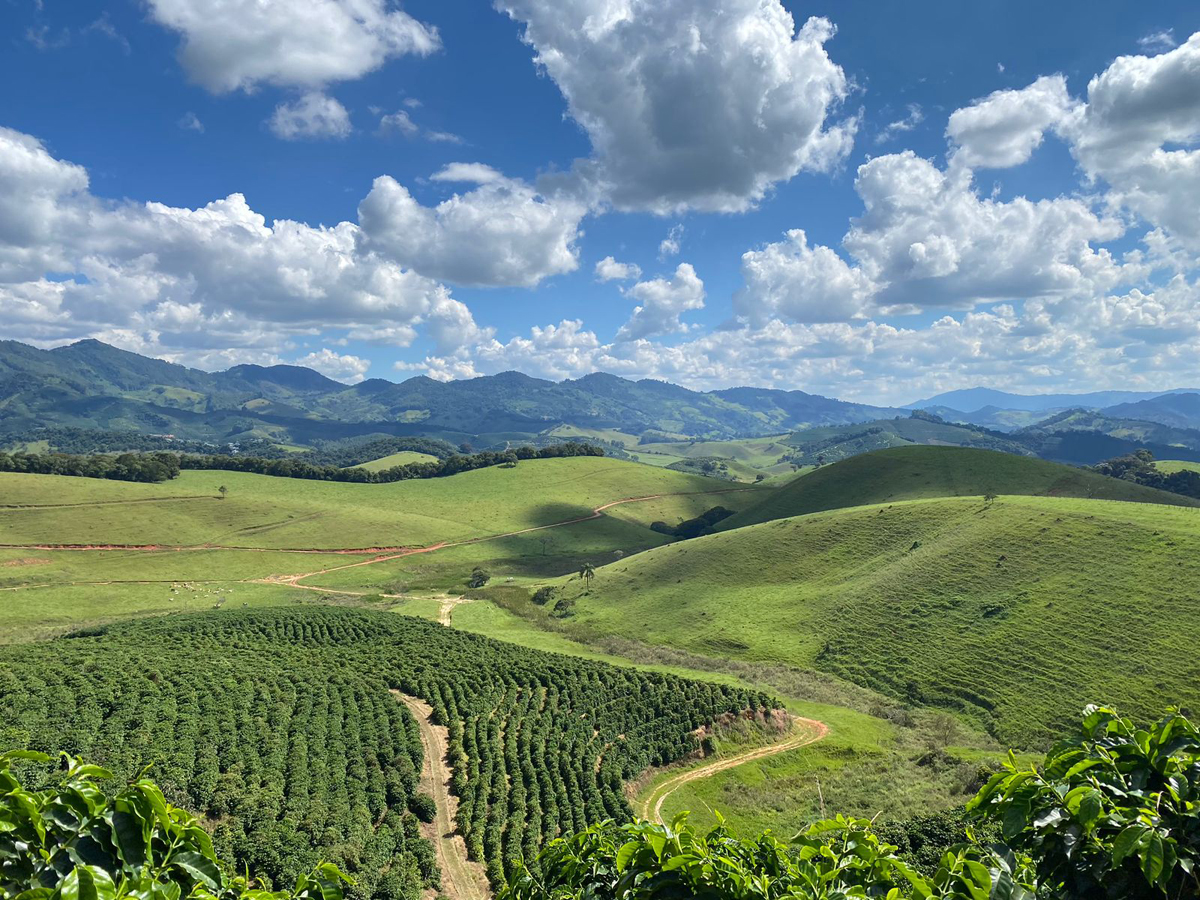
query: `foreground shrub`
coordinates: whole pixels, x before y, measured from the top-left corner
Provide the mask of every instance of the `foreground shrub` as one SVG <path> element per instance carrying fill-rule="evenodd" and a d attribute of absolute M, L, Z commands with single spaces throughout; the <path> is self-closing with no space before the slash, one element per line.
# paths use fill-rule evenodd
<path fill-rule="evenodd" d="M 895 848 L 874 835 L 869 820 L 840 817 L 815 824 L 785 844 L 767 832 L 752 840 L 739 840 L 722 823 L 704 835 L 693 830 L 683 813 L 668 827 L 641 822 L 618 827 L 609 821 L 569 838 L 553 842 L 541 856 L 540 877 L 525 871 L 498 895 L 498 900 L 536 900 L 576 898 L 635 900 L 654 898 L 721 898 L 725 900 L 764 900 L 789 897 L 822 900 L 875 897 L 906 898 L 1017 898 L 1028 896 L 1028 889 L 1019 885 L 1015 858 L 966 844 L 945 855 L 935 874 L 926 878 L 897 856 Z M 1007 893 L 992 894 L 992 884 L 1006 885 Z"/>
<path fill-rule="evenodd" d="M 24 751 L 0 754 L 0 899 L 5 900 L 119 900 L 127 897 L 139 900 L 239 900 L 343 900 L 342 884 L 348 880 L 331 864 L 322 864 L 299 878 L 293 891 L 270 892 L 256 889 L 248 877 L 230 875 L 214 854 L 210 837 L 193 816 L 168 804 L 157 786 L 143 775 L 110 795 L 96 783 L 113 777 L 108 771 L 63 755 L 68 768 L 59 786 L 41 792 L 25 790 L 10 767 L 18 760 L 49 762 L 50 756 Z"/>
<path fill-rule="evenodd" d="M 1053 898 L 1098 897 L 1131 898 L 1200 897 L 1200 730 L 1176 709 L 1145 729 L 1105 707 L 1088 707 L 1079 734 L 1052 747 L 1042 768 L 1021 768 L 1011 760 L 968 805 L 969 812 L 1000 822 L 1005 843 L 1028 854 L 1034 862 L 1042 896 Z"/>

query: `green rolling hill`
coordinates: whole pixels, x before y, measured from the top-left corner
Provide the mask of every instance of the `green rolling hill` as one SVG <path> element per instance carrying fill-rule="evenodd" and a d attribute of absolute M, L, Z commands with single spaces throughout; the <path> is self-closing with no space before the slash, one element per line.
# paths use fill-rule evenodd
<path fill-rule="evenodd" d="M 914 446 L 893 448 L 855 456 L 818 469 L 788 483 L 743 512 L 720 523 L 720 530 L 728 530 L 766 521 L 832 509 L 937 497 L 1000 495 L 1050 496 L 1133 501 L 1173 505 L 1200 506 L 1197 501 L 1056 463 L 993 451 L 958 447 Z"/>
<path fill-rule="evenodd" d="M 821 670 L 908 702 L 957 709 L 987 727 L 999 740 L 1029 747 L 1042 742 L 1087 703 L 1103 699 L 1147 715 L 1171 701 L 1200 702 L 1200 663 L 1195 654 L 1200 626 L 1200 510 L 1162 505 L 1055 497 L 1004 496 L 991 503 L 973 496 L 863 506 L 768 522 L 658 548 L 600 568 L 589 591 L 576 577 L 558 581 L 560 595 L 577 601 L 567 626 L 587 634 L 610 634 L 699 654 Z"/>

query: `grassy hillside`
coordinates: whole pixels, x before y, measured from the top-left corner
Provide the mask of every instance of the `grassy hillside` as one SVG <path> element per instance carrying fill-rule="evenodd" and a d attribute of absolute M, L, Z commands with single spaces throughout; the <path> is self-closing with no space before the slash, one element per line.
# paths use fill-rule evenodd
<path fill-rule="evenodd" d="M 1005 742 L 1035 744 L 1090 702 L 1105 699 L 1144 714 L 1173 701 L 1200 702 L 1200 664 L 1194 652 L 1200 633 L 1200 511 L 1167 506 L 1087 500 L 1006 496 L 988 505 L 978 497 L 896 503 L 779 520 L 652 550 L 601 568 L 589 593 L 576 578 L 560 582 L 562 592 L 578 599 L 572 627 L 718 656 L 815 668 L 919 704 L 946 705 L 964 710 Z"/>
<path fill-rule="evenodd" d="M 152 485 L 52 476 L 0 473 L 0 543 L 221 545 L 272 548 L 324 549 L 419 545 L 506 532 L 588 515 L 594 507 L 614 500 L 655 494 L 725 490 L 729 483 L 605 458 L 592 457 L 525 461 L 513 469 L 494 467 L 445 478 L 367 485 L 306 481 L 229 472 L 189 471 L 169 483 Z M 228 486 L 227 499 L 217 499 L 220 485 Z"/>
<path fill-rule="evenodd" d="M 915 446 L 894 448 L 860 455 L 820 468 L 785 485 L 745 511 L 719 524 L 721 531 L 780 518 L 832 509 L 934 497 L 979 496 L 986 494 L 1073 497 L 1198 506 L 1196 501 L 1060 464 L 998 452 L 958 447 Z"/>
<path fill-rule="evenodd" d="M 358 465 L 357 467 L 372 471 L 380 471 L 397 466 L 414 463 L 437 462 L 437 457 L 428 454 L 412 451 L 403 451 Z"/>
<path fill-rule="evenodd" d="M 668 539 L 648 527 L 656 519 L 679 522 L 720 503 L 736 510 L 758 498 L 762 489 L 730 492 L 730 483 L 595 457 L 521 462 L 515 469 L 485 469 L 446 478 L 378 485 L 337 484 L 225 472 L 186 472 L 176 481 L 155 485 L 55 476 L 0 474 L 0 546 L 0 595 L 7 615 L 0 625 L 0 643 L 56 634 L 69 628 L 132 616 L 211 607 L 224 600 L 230 607 L 320 600 L 321 594 L 289 587 L 278 577 L 321 573 L 305 580 L 306 587 L 371 594 L 424 590 L 461 592 L 474 567 L 483 566 L 495 579 L 551 577 L 577 570 L 582 561 L 601 563 L 664 543 Z M 374 563 L 379 554 L 288 553 L 283 550 L 416 546 L 483 538 L 479 543 Z M 588 516 L 593 508 L 622 498 L 660 495 L 657 500 L 611 507 L 603 516 L 566 526 L 497 538 L 491 536 Z M 34 544 L 91 546 L 90 551 L 27 548 Z M 99 549 L 106 545 L 136 545 L 141 549 Z M 220 485 L 228 487 L 226 500 L 217 499 Z"/>
<path fill-rule="evenodd" d="M 920 445 L 959 446 L 993 450 L 1027 456 L 1034 455 L 1029 449 L 1002 435 L 981 429 L 939 420 L 927 415 L 915 413 L 909 417 L 885 419 L 853 425 L 818 427 L 794 433 L 786 438 L 789 449 L 788 460 L 799 465 L 813 465 L 830 463 L 864 453 L 894 447 Z"/>

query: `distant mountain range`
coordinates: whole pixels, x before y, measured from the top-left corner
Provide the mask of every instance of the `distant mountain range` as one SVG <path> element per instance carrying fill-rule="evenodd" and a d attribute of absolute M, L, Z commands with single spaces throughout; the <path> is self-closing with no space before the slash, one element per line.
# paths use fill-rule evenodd
<path fill-rule="evenodd" d="M 803 392 L 746 388 L 699 392 L 654 380 L 633 381 L 602 373 L 557 383 L 512 372 L 444 384 L 421 375 L 397 384 L 376 378 L 349 387 L 309 369 L 292 366 L 237 366 L 223 372 L 209 373 L 142 356 L 91 340 L 45 351 L 15 342 L 0 342 L 0 434 L 18 434 L 43 425 L 174 434 L 182 438 L 227 442 L 255 438 L 302 445 L 369 434 L 428 435 L 454 440 L 525 440 L 559 424 L 665 437 L 724 438 L 785 432 L 811 426 L 852 423 L 900 414 L 906 411 L 840 401 Z"/>
<path fill-rule="evenodd" d="M 90 339 L 48 351 L 15 342 L 0 342 L 0 447 L 44 427 L 170 436 L 174 439 L 222 444 L 261 441 L 296 447 L 371 436 L 427 436 L 482 448 L 506 442 L 540 443 L 556 439 L 547 433 L 566 424 L 609 444 L 617 431 L 648 442 L 728 439 L 820 429 L 790 443 L 804 454 L 831 459 L 873 448 L 915 441 L 988 447 L 1087 464 L 1146 446 L 1161 458 L 1200 459 L 1200 392 L 1107 392 L 1027 396 L 980 388 L 945 393 L 905 408 L 875 407 L 802 392 L 743 387 L 701 392 L 654 380 L 635 381 L 600 373 L 556 383 L 514 372 L 445 383 L 421 376 L 398 383 L 376 379 L 348 386 L 304 367 L 238 365 L 224 372 L 210 373 L 146 357 Z M 918 409 L 967 428 L 937 425 L 936 419 L 903 423 Z"/>
<path fill-rule="evenodd" d="M 1012 393 L 980 387 L 944 392 L 933 397 L 906 405 L 905 409 L 929 409 L 939 407 L 956 410 L 962 413 L 974 413 L 987 409 L 1041 412 L 1073 408 L 1105 409 L 1120 404 L 1131 404 L 1155 399 L 1167 395 L 1188 393 L 1200 394 L 1200 388 L 1187 388 L 1156 392 L 1108 391 L 1072 394 L 1068 393 L 1029 395 Z"/>

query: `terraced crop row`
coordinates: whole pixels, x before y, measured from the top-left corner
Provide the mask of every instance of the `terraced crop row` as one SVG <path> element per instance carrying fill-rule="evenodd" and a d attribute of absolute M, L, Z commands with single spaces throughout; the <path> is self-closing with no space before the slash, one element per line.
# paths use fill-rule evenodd
<path fill-rule="evenodd" d="M 0 745 L 82 754 L 127 776 L 150 764 L 172 800 L 205 816 L 224 856 L 280 882 L 311 866 L 316 857 L 331 859 L 356 874 L 358 897 L 411 898 L 438 882 L 433 855 L 412 814 L 422 756 L 416 723 L 390 691 L 424 698 L 448 729 L 461 826 L 469 848 L 497 881 L 522 858 L 530 859 L 548 838 L 609 817 L 630 815 L 621 782 L 647 766 L 679 758 L 696 747 L 695 730 L 722 714 L 770 705 L 760 694 L 532 651 L 392 614 L 330 608 L 219 611 L 167 617 L 99 629 L 46 643 L 9 647 L 0 653 Z"/>

